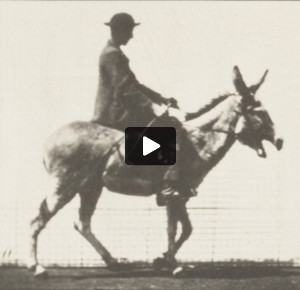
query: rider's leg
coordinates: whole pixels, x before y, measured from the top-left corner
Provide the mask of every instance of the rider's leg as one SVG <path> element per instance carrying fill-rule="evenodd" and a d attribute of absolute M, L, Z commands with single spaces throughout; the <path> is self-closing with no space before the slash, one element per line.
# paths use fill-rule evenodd
<path fill-rule="evenodd" d="M 183 180 L 182 179 L 183 175 L 181 171 L 185 156 L 184 152 L 188 151 L 184 149 L 187 138 L 184 128 L 176 122 L 174 128 L 176 125 L 176 164 L 170 166 L 166 172 L 163 178 L 163 186 L 161 191 L 157 195 L 157 204 L 160 206 L 166 205 L 171 198 L 185 196 L 187 192 L 182 185 Z"/>

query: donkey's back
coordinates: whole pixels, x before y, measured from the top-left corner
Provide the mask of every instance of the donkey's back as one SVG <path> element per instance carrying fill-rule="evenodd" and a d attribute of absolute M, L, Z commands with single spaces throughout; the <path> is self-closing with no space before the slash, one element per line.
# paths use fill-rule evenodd
<path fill-rule="evenodd" d="M 47 171 L 49 174 L 57 176 L 72 172 L 72 176 L 78 174 L 86 167 L 88 167 L 89 171 L 102 163 L 104 157 L 114 143 L 118 141 L 122 136 L 122 132 L 102 126 L 94 122 L 80 121 L 76 121 L 60 128 L 49 137 L 45 145 L 45 152 L 43 160 Z"/>

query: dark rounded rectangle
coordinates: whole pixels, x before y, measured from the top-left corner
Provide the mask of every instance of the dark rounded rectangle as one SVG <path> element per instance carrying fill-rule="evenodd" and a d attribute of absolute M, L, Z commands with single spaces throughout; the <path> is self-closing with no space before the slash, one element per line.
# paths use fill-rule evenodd
<path fill-rule="evenodd" d="M 125 131 L 125 163 L 128 165 L 174 165 L 176 162 L 176 129 L 173 127 L 127 127 Z M 143 146 L 149 145 L 149 142 L 155 144 L 159 144 L 158 148 L 153 150 L 145 155 L 143 155 Z M 145 154 L 145 147 L 144 152 Z"/>

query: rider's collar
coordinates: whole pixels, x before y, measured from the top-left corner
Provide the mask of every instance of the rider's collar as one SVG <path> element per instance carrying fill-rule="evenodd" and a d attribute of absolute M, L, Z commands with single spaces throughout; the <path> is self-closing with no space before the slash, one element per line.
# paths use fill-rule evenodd
<path fill-rule="evenodd" d="M 111 38 L 110 41 L 109 39 L 107 45 L 110 46 L 114 47 L 116 49 L 121 52 L 122 52 L 122 51 L 118 45 L 117 46 Z"/>

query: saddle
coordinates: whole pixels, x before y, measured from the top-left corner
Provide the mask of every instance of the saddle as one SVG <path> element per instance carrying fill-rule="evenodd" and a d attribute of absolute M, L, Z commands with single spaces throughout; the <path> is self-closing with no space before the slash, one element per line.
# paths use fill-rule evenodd
<path fill-rule="evenodd" d="M 125 160 L 125 141 L 124 139 L 114 145 L 111 151 L 103 174 L 103 178 L 104 184 L 107 189 L 111 191 L 120 193 L 124 194 L 142 196 L 149 196 L 153 194 L 158 192 L 161 188 L 162 184 L 162 179 L 164 174 L 167 169 L 165 166 L 141 166 L 127 165 L 124 160 Z"/>

